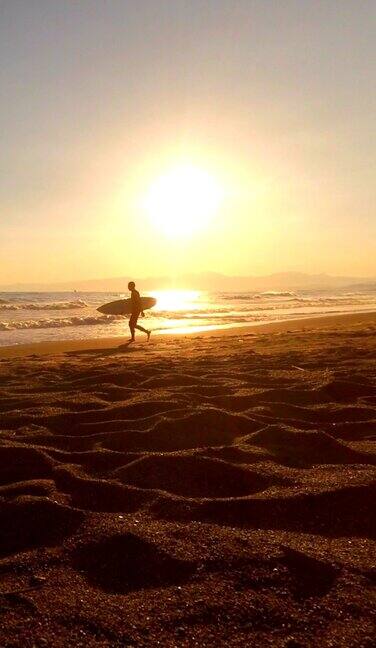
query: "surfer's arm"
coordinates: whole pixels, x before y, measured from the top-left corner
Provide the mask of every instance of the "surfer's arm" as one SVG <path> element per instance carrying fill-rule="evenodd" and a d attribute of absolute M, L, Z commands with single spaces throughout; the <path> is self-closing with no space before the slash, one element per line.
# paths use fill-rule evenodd
<path fill-rule="evenodd" d="M 132 294 L 131 298 L 132 300 L 132 304 L 135 309 L 136 310 L 140 312 L 141 310 L 141 299 L 139 293 L 136 291 L 135 290 Z"/>
<path fill-rule="evenodd" d="M 144 317 L 144 313 L 142 309 L 141 298 L 139 294 L 137 296 L 137 305 L 140 313 L 142 317 Z"/>
<path fill-rule="evenodd" d="M 145 317 L 144 312 L 142 309 L 141 298 L 139 294 L 137 294 L 136 297 L 135 302 L 136 308 L 142 317 Z"/>

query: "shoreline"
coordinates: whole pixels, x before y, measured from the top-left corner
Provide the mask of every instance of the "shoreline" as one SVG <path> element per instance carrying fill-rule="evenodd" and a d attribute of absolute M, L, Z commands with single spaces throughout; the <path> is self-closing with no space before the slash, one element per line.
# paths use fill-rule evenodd
<path fill-rule="evenodd" d="M 312 317 L 294 318 L 266 323 L 258 322 L 241 326 L 232 326 L 225 328 L 217 328 L 205 330 L 197 330 L 178 332 L 171 333 L 155 332 L 150 340 L 158 339 L 165 341 L 176 339 L 202 337 L 215 337 L 280 333 L 296 330 L 310 329 L 315 330 L 330 326 L 334 327 L 345 325 L 363 324 L 376 321 L 376 311 L 364 312 L 336 314 L 326 314 Z M 0 347 L 0 359 L 33 355 L 44 355 L 64 353 L 74 351 L 81 351 L 93 349 L 109 349 L 125 345 L 127 341 L 120 337 L 103 337 L 86 339 L 50 341 L 32 343 Z M 144 340 L 139 338 L 138 344 L 145 344 Z"/>

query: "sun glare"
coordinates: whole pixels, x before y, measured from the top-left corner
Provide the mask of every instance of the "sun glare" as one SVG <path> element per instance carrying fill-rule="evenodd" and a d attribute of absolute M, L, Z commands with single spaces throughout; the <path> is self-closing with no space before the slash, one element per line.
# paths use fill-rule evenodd
<path fill-rule="evenodd" d="M 160 232 L 172 238 L 176 238 L 190 236 L 207 227 L 220 204 L 222 197 L 222 192 L 220 186 L 213 176 L 198 167 L 185 165 L 177 167 L 158 178 L 149 189 L 145 202 L 145 206 L 154 225 Z"/>
<path fill-rule="evenodd" d="M 199 301 L 202 293 L 201 291 L 181 290 L 161 290 L 157 291 L 152 291 L 152 295 L 157 299 L 157 311 L 176 311 L 183 310 L 187 311 L 196 310 L 199 305 Z"/>

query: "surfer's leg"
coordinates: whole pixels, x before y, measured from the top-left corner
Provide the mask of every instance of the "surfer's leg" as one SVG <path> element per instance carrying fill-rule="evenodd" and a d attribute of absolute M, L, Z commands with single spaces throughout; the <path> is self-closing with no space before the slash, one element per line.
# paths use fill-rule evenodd
<path fill-rule="evenodd" d="M 139 325 L 136 325 L 135 327 L 136 329 L 141 331 L 145 333 L 148 337 L 149 339 L 150 335 L 150 331 L 149 331 L 143 327 Z"/>
<path fill-rule="evenodd" d="M 143 332 L 148 336 L 148 340 L 150 336 L 150 332 L 146 329 L 140 325 L 138 323 L 138 319 L 139 315 L 138 313 L 131 316 L 132 323 L 134 328 Z"/>
<path fill-rule="evenodd" d="M 134 316 L 132 314 L 129 320 L 129 327 L 131 335 L 131 341 L 134 341 L 135 339 L 135 330 L 137 319 L 135 320 Z"/>

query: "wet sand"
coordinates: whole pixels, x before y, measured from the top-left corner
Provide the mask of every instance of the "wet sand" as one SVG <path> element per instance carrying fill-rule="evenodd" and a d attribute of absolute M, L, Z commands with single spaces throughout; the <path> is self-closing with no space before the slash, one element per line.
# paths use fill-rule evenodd
<path fill-rule="evenodd" d="M 330 315 L 324 315 L 284 320 L 267 323 L 255 323 L 251 325 L 208 330 L 198 332 L 173 333 L 153 332 L 151 340 L 155 343 L 165 340 L 200 337 L 243 336 L 248 333 L 258 334 L 263 333 L 276 333 L 309 329 L 316 330 L 330 325 L 335 326 L 372 323 L 376 316 L 374 312 L 354 313 Z M 72 351 L 102 349 L 114 349 L 127 343 L 129 336 L 126 326 L 124 338 L 118 337 L 112 337 L 106 338 L 50 341 L 7 346 L 0 346 L 0 358 L 9 358 L 35 354 L 40 355 L 62 353 Z M 143 343 L 147 340 L 142 333 L 137 333 L 137 344 Z"/>
<path fill-rule="evenodd" d="M 119 348 L 119 339 L 35 345 L 0 349 L 0 645 L 5 646 L 290 646 L 373 646 L 376 561 L 376 313 L 299 320 L 190 336 L 165 336 Z"/>

